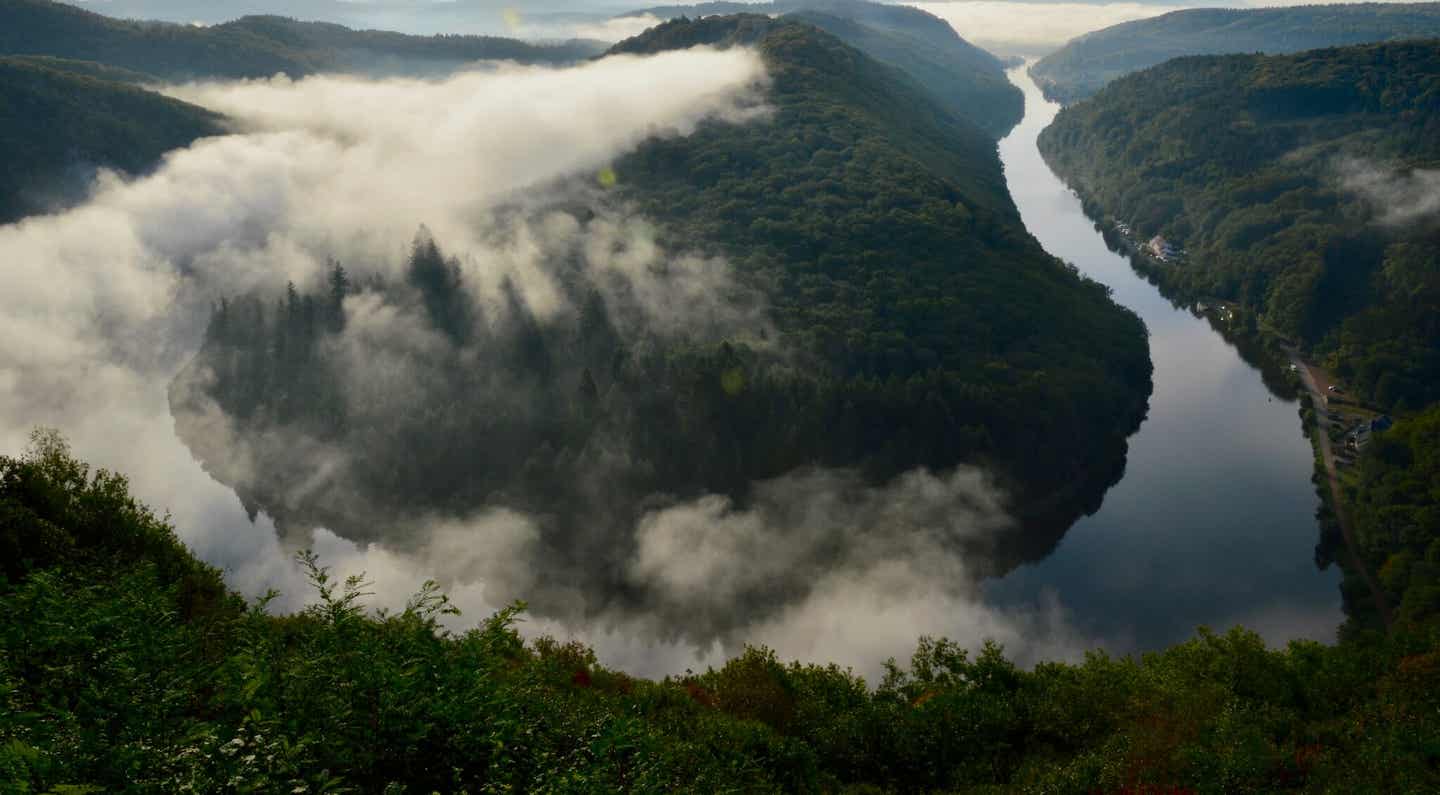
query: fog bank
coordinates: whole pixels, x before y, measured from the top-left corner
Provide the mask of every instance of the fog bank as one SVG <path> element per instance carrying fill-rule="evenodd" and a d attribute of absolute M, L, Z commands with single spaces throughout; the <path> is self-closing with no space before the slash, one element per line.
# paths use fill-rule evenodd
<path fill-rule="evenodd" d="M 359 274 L 393 272 L 422 223 L 443 241 L 481 300 L 514 283 L 539 314 L 568 310 L 544 265 L 559 245 L 620 279 L 644 310 L 638 322 L 663 331 L 706 321 L 726 325 L 725 264 L 701 253 L 663 251 L 646 221 L 620 207 L 583 229 L 562 213 L 513 213 L 516 206 L 605 195 L 609 163 L 651 135 L 686 135 L 706 119 L 733 124 L 767 124 L 764 65 L 751 51 L 700 49 L 645 58 L 615 57 L 571 69 L 505 68 L 430 81 L 323 77 L 170 86 L 169 94 L 228 114 L 235 132 L 170 154 L 154 175 L 133 181 L 103 175 L 88 202 L 71 211 L 0 228 L 0 259 L 7 263 L 7 289 L 0 294 L 0 451 L 19 452 L 32 426 L 55 426 L 70 439 L 79 458 L 130 474 L 137 497 L 171 515 L 184 541 L 249 596 L 277 587 L 290 610 L 309 597 L 272 523 L 262 514 L 252 523 L 235 494 L 204 472 L 174 433 L 165 390 L 199 345 L 212 305 L 218 298 L 322 281 L 334 256 Z M 425 519 L 405 528 L 407 544 L 362 546 L 343 539 L 344 528 L 314 528 L 310 540 L 323 561 L 343 575 L 365 570 L 375 582 L 375 606 L 400 607 L 426 578 L 442 578 L 471 623 L 513 599 L 529 599 L 537 616 L 526 628 L 594 642 L 604 661 L 642 673 L 666 673 L 716 660 L 747 642 L 769 643 L 784 656 L 838 661 L 872 674 L 886 656 L 908 654 L 920 634 L 944 634 L 973 646 L 988 636 L 1007 642 L 1021 659 L 1072 655 L 1090 642 L 1070 634 L 1058 602 L 1003 613 L 984 606 L 958 546 L 1008 523 L 1002 499 L 980 472 L 915 473 L 872 487 L 845 472 L 797 472 L 756 487 L 756 499 L 740 507 L 715 494 L 685 501 L 659 501 L 633 529 L 636 552 L 622 567 L 627 583 L 656 598 L 644 607 L 601 601 L 548 576 L 535 518 L 499 505 Z M 402 401 L 415 382 L 406 354 L 436 343 L 375 302 L 358 295 L 345 303 L 358 332 L 392 347 L 383 382 L 366 385 L 378 400 Z M 344 460 L 290 439 L 288 452 L 314 463 L 312 489 Z M 206 435 L 247 465 L 226 418 L 216 413 Z"/>

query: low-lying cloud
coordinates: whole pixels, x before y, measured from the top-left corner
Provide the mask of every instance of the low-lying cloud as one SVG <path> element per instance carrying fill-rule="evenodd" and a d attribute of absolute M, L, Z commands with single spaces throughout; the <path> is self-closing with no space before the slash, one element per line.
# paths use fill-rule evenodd
<path fill-rule="evenodd" d="M 218 298 L 321 283 L 334 256 L 358 274 L 394 275 L 421 223 L 446 244 L 478 301 L 492 301 L 515 285 L 538 317 L 574 310 L 544 263 L 561 253 L 611 277 L 636 308 L 632 322 L 661 335 L 756 325 L 755 307 L 727 301 L 728 267 L 703 253 L 665 251 L 647 220 L 604 200 L 605 185 L 594 176 L 651 135 L 686 135 L 702 122 L 765 123 L 763 63 L 752 51 L 699 49 L 644 58 L 614 57 L 567 70 L 505 67 L 428 81 L 322 77 L 170 86 L 166 93 L 226 113 L 235 131 L 170 154 L 153 175 L 131 181 L 104 175 L 84 206 L 0 228 L 6 283 L 0 294 L 0 450 L 17 452 L 35 425 L 59 427 L 85 460 L 127 473 L 139 498 L 170 513 L 184 540 L 247 594 L 279 588 L 289 609 L 308 598 L 286 546 L 264 512 L 252 518 L 235 494 L 206 473 L 176 435 L 166 389 L 194 354 Z M 616 563 L 630 594 L 606 601 L 551 575 L 543 564 L 553 551 L 537 517 L 502 506 L 411 518 L 404 545 L 360 545 L 319 527 L 307 539 L 339 573 L 366 570 L 376 583 L 377 605 L 400 606 L 424 579 L 440 578 L 473 619 L 515 598 L 529 599 L 539 617 L 529 628 L 589 639 L 609 662 L 648 674 L 714 661 L 746 641 L 768 643 L 787 656 L 834 659 L 871 673 L 885 656 L 907 653 L 920 633 L 946 634 L 973 644 L 988 636 L 1010 642 L 1022 657 L 1069 655 L 1079 645 L 1054 602 L 1018 614 L 985 607 L 964 554 L 1008 521 L 1001 498 L 978 471 L 912 473 L 880 487 L 843 472 L 799 471 L 759 486 L 744 506 L 715 495 L 680 501 L 659 499 L 632 529 L 633 550 Z M 414 355 L 447 344 L 368 293 L 346 300 L 350 329 L 341 342 L 361 340 L 367 367 L 347 399 L 401 405 L 425 373 L 410 368 Z M 323 490 L 348 463 L 343 452 L 299 436 L 270 442 L 307 463 L 309 476 L 291 484 L 299 500 Z M 202 403 L 197 426 L 233 472 L 264 466 L 222 413 Z M 602 211 L 582 223 L 555 205 L 597 198 Z"/>

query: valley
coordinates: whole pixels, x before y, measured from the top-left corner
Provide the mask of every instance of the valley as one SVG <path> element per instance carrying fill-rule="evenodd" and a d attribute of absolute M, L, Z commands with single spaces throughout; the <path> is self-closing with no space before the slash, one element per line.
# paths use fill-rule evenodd
<path fill-rule="evenodd" d="M 194 0 L 0 0 L 0 616 L 0 793 L 440 793 L 444 792 L 1213 793 L 1440 791 L 1440 52 L 1440 3 L 1169 10 L 1137 3 L 780 1 L 627 7 L 622 0 L 301 1 L 236 1 L 234 18 Z"/>

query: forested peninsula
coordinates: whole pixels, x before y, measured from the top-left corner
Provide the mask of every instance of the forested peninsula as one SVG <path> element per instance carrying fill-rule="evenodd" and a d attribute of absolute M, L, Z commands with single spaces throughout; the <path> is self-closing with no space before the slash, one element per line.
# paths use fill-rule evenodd
<path fill-rule="evenodd" d="M 636 296 L 613 291 L 584 268 L 586 252 L 570 251 L 549 259 L 572 312 L 541 319 L 522 284 L 506 284 L 499 305 L 477 305 L 441 241 L 422 232 L 395 280 L 337 263 L 329 282 L 228 299 L 218 308 L 203 350 L 171 390 L 178 429 L 215 475 L 285 527 L 329 526 L 354 538 L 406 543 L 394 528 L 421 514 L 506 506 L 548 517 L 542 531 L 564 578 L 610 592 L 638 513 L 656 494 L 682 499 L 715 492 L 744 503 L 754 484 L 814 466 L 850 471 L 877 485 L 916 468 L 981 467 L 1006 496 L 1015 526 L 958 542 L 973 552 L 978 572 L 998 572 L 1044 555 L 1078 516 L 1093 510 L 1123 469 L 1127 438 L 1145 415 L 1151 370 L 1143 325 L 1100 286 L 1044 252 L 1024 228 L 1008 195 L 993 141 L 986 133 L 945 111 L 909 78 L 801 21 L 751 15 L 667 23 L 615 48 L 615 53 L 644 53 L 699 44 L 756 46 L 770 70 L 769 118 L 749 123 L 709 122 L 689 136 L 652 139 L 601 175 L 599 193 L 577 206 L 544 209 L 568 228 L 598 229 L 623 205 L 656 224 L 663 251 L 723 259 L 725 325 L 696 316 L 676 335 L 640 323 Z M 357 402 L 344 386 L 382 359 L 352 354 L 346 316 L 356 302 L 378 302 L 429 328 L 442 344 L 405 354 L 418 384 L 404 405 Z M 338 451 L 349 464 L 300 496 L 291 485 L 317 471 L 306 450 Z M 217 442 L 207 407 L 214 401 L 239 435 Z"/>

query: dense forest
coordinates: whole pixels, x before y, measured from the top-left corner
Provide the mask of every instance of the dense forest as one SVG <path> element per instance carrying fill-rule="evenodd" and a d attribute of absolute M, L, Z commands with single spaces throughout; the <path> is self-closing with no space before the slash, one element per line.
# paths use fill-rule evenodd
<path fill-rule="evenodd" d="M 198 138 L 221 133 L 220 117 L 204 109 L 126 84 L 134 74 L 88 62 L 0 56 L 0 150 L 6 155 L 0 159 L 0 223 L 9 223 L 29 214 L 48 211 L 73 202 L 87 193 L 97 168 L 106 167 L 135 175 L 153 168 L 165 152 L 188 145 Z"/>
<path fill-rule="evenodd" d="M 682 17 L 694 18 L 749 13 L 784 15 L 815 25 L 876 60 L 901 69 L 921 85 L 950 112 L 969 121 L 999 139 L 1019 122 L 1024 113 L 1022 93 L 1006 78 L 1001 60 L 959 37 L 948 23 L 920 9 L 858 0 L 781 0 L 764 4 L 724 2 L 654 7 L 631 13 L 638 15 L 650 15 L 667 20 Z"/>
<path fill-rule="evenodd" d="M 131 497 L 123 476 L 87 470 L 54 433 L 39 432 L 28 454 L 0 462 L 0 733 L 0 790 L 7 792 L 415 792 L 547 791 L 728 792 L 1119 792 L 1432 791 L 1439 787 L 1440 645 L 1432 619 L 1386 637 L 1365 635 L 1333 647 L 1304 641 L 1273 651 L 1244 629 L 1212 634 L 1139 658 L 1113 658 L 1096 651 L 1080 664 L 1043 663 L 1024 671 L 992 645 L 973 655 L 943 639 L 921 639 L 909 664 L 890 664 L 880 681 L 867 682 L 831 664 L 784 662 L 756 647 L 718 667 L 650 682 L 608 669 L 582 644 L 518 635 L 519 604 L 453 633 L 439 624 L 458 620 L 444 594 L 428 585 L 400 613 L 367 613 L 363 577 L 339 581 L 311 554 L 298 556 L 316 591 L 312 608 L 277 617 L 227 591 L 218 572 L 193 558 L 168 526 Z"/>
<path fill-rule="evenodd" d="M 1048 98 L 1065 104 L 1090 96 L 1115 78 L 1182 56 L 1239 53 L 1283 54 L 1318 48 L 1440 36 L 1440 3 L 1358 3 L 1258 9 L 1198 9 L 1177 11 L 1155 17 L 1124 23 L 1080 36 L 1033 65 L 1031 73 Z"/>
<path fill-rule="evenodd" d="M 576 230 L 575 244 L 548 253 L 543 266 L 567 309 L 542 315 L 524 283 L 507 281 L 496 296 L 479 300 L 462 264 L 422 232 L 396 278 L 337 264 L 328 282 L 257 296 L 231 296 L 218 305 L 204 349 L 171 390 L 178 429 L 217 476 L 297 533 L 319 523 L 354 537 L 404 543 L 402 519 L 438 512 L 453 516 L 497 504 L 547 517 L 541 530 L 561 578 L 612 597 L 639 510 L 657 498 L 725 494 L 743 502 L 754 483 L 813 466 L 856 470 L 877 484 L 918 467 L 982 466 L 1012 498 L 1019 526 L 973 542 L 998 571 L 1045 554 L 1079 513 L 1094 510 L 1123 467 L 1127 439 L 1145 412 L 1151 370 L 1143 325 L 1099 286 L 1044 253 L 1019 222 L 989 136 L 940 109 L 908 80 L 808 24 L 747 16 L 668 23 L 616 50 L 636 53 L 703 43 L 755 42 L 770 66 L 772 118 L 751 124 L 709 123 L 687 138 L 654 139 L 614 165 L 607 190 L 576 194 L 569 207 L 517 209 Z M 638 282 L 594 266 L 595 252 L 577 242 L 616 223 L 617 205 L 660 225 L 661 260 Z M 422 327 L 424 343 L 399 351 L 354 318 L 379 307 Z M 308 449 L 323 450 L 346 461 L 317 488 Z M 695 264 L 726 257 L 716 281 L 685 289 Z M 664 327 L 652 318 L 656 293 L 703 296 L 700 302 L 659 301 L 677 320 Z M 210 400 L 237 426 L 238 438 L 214 436 Z M 390 372 L 405 372 L 407 389 L 393 389 Z"/>
<path fill-rule="evenodd" d="M 115 19 L 52 0 L 0 0 L 0 55 L 39 55 L 98 62 L 169 80 L 220 78 L 268 77 L 282 72 L 295 77 L 326 71 L 359 71 L 370 73 L 444 72 L 471 61 L 504 59 L 525 63 L 569 63 L 597 55 L 601 47 L 589 42 L 572 42 L 551 46 L 534 45 L 512 39 L 470 36 L 410 36 L 391 32 L 356 31 L 334 24 L 301 22 L 278 17 L 249 17 L 209 27 Z"/>
<path fill-rule="evenodd" d="M 1040 148 L 1054 168 L 1084 196 L 1097 216 L 1129 223 L 1141 241 L 1162 234 L 1187 254 L 1166 263 L 1138 259 L 1166 290 L 1192 300 L 1231 299 L 1258 317 L 1259 327 L 1312 349 L 1360 397 L 1388 411 L 1416 410 L 1440 399 L 1440 250 L 1434 216 L 1424 215 L 1440 156 L 1440 45 L 1432 41 L 1318 50 L 1290 56 L 1230 56 L 1181 59 L 1114 82 L 1091 99 L 1065 109 L 1040 137 Z"/>

